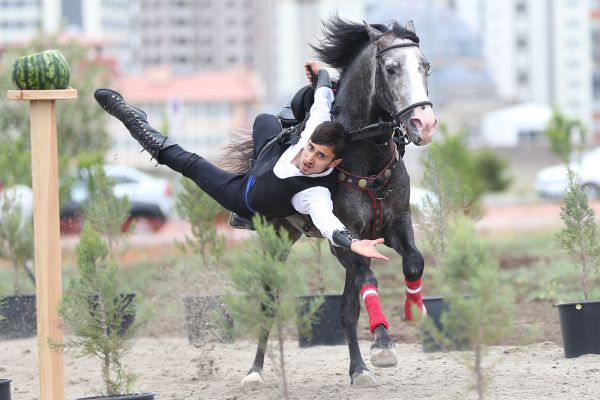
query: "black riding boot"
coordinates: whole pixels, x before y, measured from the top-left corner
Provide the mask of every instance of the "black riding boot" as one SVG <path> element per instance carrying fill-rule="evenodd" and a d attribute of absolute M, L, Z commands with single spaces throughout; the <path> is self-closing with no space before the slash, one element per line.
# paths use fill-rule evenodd
<path fill-rule="evenodd" d="M 126 103 L 123 98 L 118 92 L 108 89 L 97 89 L 94 94 L 96 101 L 110 114 L 114 116 L 122 122 L 131 134 L 155 160 L 160 150 L 170 147 L 176 144 L 175 142 L 159 132 L 148 123 L 146 113 L 141 110 Z"/>

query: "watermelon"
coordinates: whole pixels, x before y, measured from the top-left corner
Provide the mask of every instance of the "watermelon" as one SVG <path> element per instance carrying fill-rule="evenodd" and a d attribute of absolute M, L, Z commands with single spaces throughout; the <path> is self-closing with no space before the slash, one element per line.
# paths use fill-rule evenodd
<path fill-rule="evenodd" d="M 47 50 L 43 52 L 18 58 L 13 64 L 12 79 L 13 83 L 18 89 L 25 90 L 45 90 L 64 89 L 68 87 L 70 76 L 70 71 L 68 63 L 62 53 L 58 50 Z"/>

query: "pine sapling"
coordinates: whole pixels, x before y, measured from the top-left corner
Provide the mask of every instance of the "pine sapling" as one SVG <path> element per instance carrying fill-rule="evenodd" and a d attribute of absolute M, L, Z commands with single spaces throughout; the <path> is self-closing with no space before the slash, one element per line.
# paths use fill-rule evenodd
<path fill-rule="evenodd" d="M 301 292 L 303 285 L 300 265 L 291 256 L 288 260 L 291 244 L 286 231 L 276 231 L 274 227 L 257 216 L 253 221 L 258 236 L 250 238 L 248 245 L 235 261 L 230 271 L 234 292 L 226 296 L 225 300 L 238 332 L 250 332 L 256 338 L 273 328 L 277 342 L 277 351 L 279 358 L 279 366 L 283 389 L 283 398 L 289 399 L 284 352 L 284 334 L 287 323 L 297 318 L 297 295 Z M 309 324 L 310 314 L 300 323 Z"/>
<path fill-rule="evenodd" d="M 122 227 L 129 214 L 130 207 L 128 198 L 117 198 L 113 192 L 115 184 L 114 179 L 108 177 L 102 165 L 98 164 L 94 164 L 86 168 L 88 180 L 89 201 L 84 209 L 84 214 L 86 219 L 93 227 L 96 232 L 108 242 L 111 258 L 117 248 L 126 238 L 122 231 Z"/>
<path fill-rule="evenodd" d="M 427 155 L 422 161 L 424 169 L 422 181 L 423 186 L 431 192 L 426 196 L 421 212 L 420 225 L 424 232 L 437 264 L 443 259 L 446 249 L 446 240 L 449 221 L 457 214 L 476 214 L 478 189 L 473 188 L 478 180 L 472 171 L 466 174 L 462 172 L 472 170 L 469 155 L 463 135 L 450 135 L 443 129 L 443 141 L 434 143 L 429 147 Z"/>
<path fill-rule="evenodd" d="M 51 343 L 57 349 L 74 349 L 78 357 L 97 357 L 101 365 L 101 374 L 104 385 L 103 395 L 111 396 L 130 393 L 136 376 L 123 366 L 123 358 L 130 348 L 130 341 L 139 327 L 147 318 L 146 313 L 139 309 L 139 296 L 132 295 L 119 276 L 119 269 L 114 252 L 125 237 L 122 231 L 122 226 L 129 211 L 128 199 L 117 199 L 113 192 L 114 181 L 107 177 L 102 165 L 93 163 L 86 167 L 89 187 L 90 201 L 86 206 L 84 212 L 86 220 L 76 249 L 78 274 L 70 280 L 69 285 L 61 300 L 59 311 L 66 325 L 74 335 L 62 343 Z M 128 325 L 124 322 L 133 320 L 136 314 L 135 321 Z"/>
<path fill-rule="evenodd" d="M 471 348 L 470 352 L 455 353 L 474 373 L 476 391 L 479 399 L 484 399 L 487 376 L 484 361 L 488 346 L 495 344 L 511 333 L 514 302 L 510 292 L 498 277 L 499 264 L 491 257 L 488 245 L 475 233 L 472 221 L 462 216 L 451 223 L 446 254 L 440 266 L 433 275 L 434 283 L 444 297 L 450 309 L 441 315 L 442 332 L 438 331 L 429 319 L 423 326 L 446 350 L 462 350 L 466 347 Z"/>
<path fill-rule="evenodd" d="M 205 266 L 212 254 L 217 260 L 221 258 L 225 249 L 225 242 L 222 235 L 217 234 L 215 223 L 215 217 L 224 210 L 218 203 L 200 189 L 199 189 L 195 183 L 186 178 L 181 179 L 182 189 L 177 196 L 176 209 L 180 216 L 189 222 L 191 226 L 191 237 L 186 236 L 185 242 L 179 246 L 184 250 L 190 249 L 193 252 L 199 252 Z"/>
<path fill-rule="evenodd" d="M 589 205 L 586 193 L 574 172 L 567 165 L 568 184 L 561 207 L 560 216 L 565 225 L 558 234 L 557 238 L 561 246 L 569 255 L 580 272 L 580 281 L 585 301 L 589 300 L 589 295 L 591 282 L 598 270 L 600 262 L 600 240 L 594 211 Z"/>
<path fill-rule="evenodd" d="M 123 320 L 135 312 L 136 304 L 135 299 L 125 299 L 124 294 L 129 292 L 118 277 L 118 265 L 109 256 L 109 245 L 93 228 L 91 223 L 85 222 L 76 252 L 79 276 L 72 279 L 61 301 L 59 311 L 65 325 L 71 329 L 73 336 L 61 343 L 52 343 L 57 348 L 75 349 L 77 357 L 97 357 L 101 365 L 101 376 L 104 383 L 104 394 L 109 396 L 130 393 L 136 376 L 123 366 L 123 358 L 129 349 L 129 343 L 139 325 L 139 319 L 126 329 L 121 328 Z"/>
<path fill-rule="evenodd" d="M 34 257 L 33 229 L 30 221 L 23 221 L 21 208 L 16 200 L 6 197 L 0 197 L 0 258 L 6 259 L 12 263 L 14 271 L 14 282 L 13 287 L 14 293 L 19 293 L 22 289 L 21 276 L 23 271 L 35 287 L 35 274 L 29 266 Z"/>

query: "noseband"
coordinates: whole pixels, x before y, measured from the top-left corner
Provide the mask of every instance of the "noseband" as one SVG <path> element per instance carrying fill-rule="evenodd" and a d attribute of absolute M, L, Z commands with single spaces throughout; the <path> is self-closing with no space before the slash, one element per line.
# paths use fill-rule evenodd
<path fill-rule="evenodd" d="M 407 127 L 402 123 L 401 118 L 407 113 L 418 107 L 433 106 L 432 102 L 428 101 L 422 101 L 410 104 L 394 114 L 388 85 L 382 84 L 384 91 L 383 96 L 388 109 L 384 110 L 390 115 L 393 122 L 387 122 L 381 121 L 350 132 L 351 140 L 355 141 L 381 135 L 389 129 L 392 128 L 392 137 L 397 136 L 400 144 L 408 145 L 411 141 L 408 132 Z M 376 59 L 377 65 L 375 82 L 382 81 L 382 70 L 383 66 L 379 58 L 388 51 L 399 48 L 414 47 L 420 47 L 417 43 L 411 42 L 409 43 L 402 43 L 389 46 L 377 52 Z M 376 90 L 376 98 L 380 98 L 380 93 Z"/>

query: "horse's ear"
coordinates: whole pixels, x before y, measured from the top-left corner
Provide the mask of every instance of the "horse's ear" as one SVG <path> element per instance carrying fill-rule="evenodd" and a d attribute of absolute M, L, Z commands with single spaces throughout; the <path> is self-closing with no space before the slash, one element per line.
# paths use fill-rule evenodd
<path fill-rule="evenodd" d="M 411 20 L 405 25 L 405 29 L 409 31 L 410 32 L 415 33 L 415 29 L 414 25 L 413 20 Z"/>
<path fill-rule="evenodd" d="M 381 32 L 375 28 L 374 28 L 367 23 L 367 22 L 363 20 L 364 25 L 365 23 L 366 30 L 370 38 L 373 42 L 377 41 L 382 34 L 382 32 Z"/>

